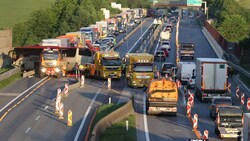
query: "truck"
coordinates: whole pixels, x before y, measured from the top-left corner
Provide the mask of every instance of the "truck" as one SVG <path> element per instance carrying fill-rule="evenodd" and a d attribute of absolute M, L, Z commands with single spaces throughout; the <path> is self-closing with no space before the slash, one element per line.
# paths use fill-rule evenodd
<path fill-rule="evenodd" d="M 190 59 L 194 59 L 195 49 L 195 47 L 193 43 L 181 43 L 180 48 L 180 59 L 185 59 L 183 58 Z"/>
<path fill-rule="evenodd" d="M 171 36 L 171 35 L 170 31 L 162 31 L 160 34 L 160 39 L 161 41 L 166 40 L 170 40 Z"/>
<path fill-rule="evenodd" d="M 98 41 L 97 35 L 98 37 L 98 32 L 92 27 L 81 27 L 80 30 L 80 32 L 84 33 L 85 37 L 85 42 L 87 42 L 94 43 L 97 39 Z"/>
<path fill-rule="evenodd" d="M 109 34 L 118 35 L 119 33 L 118 32 L 117 19 L 115 18 L 109 18 L 111 19 L 107 19 L 108 23 L 108 28 Z"/>
<path fill-rule="evenodd" d="M 177 78 L 183 83 L 187 82 L 189 80 L 190 76 L 192 76 L 193 73 L 196 68 L 196 64 L 193 62 L 179 62 L 177 66 Z"/>
<path fill-rule="evenodd" d="M 125 64 L 126 68 L 125 73 L 128 87 L 147 87 L 149 81 L 153 79 L 154 77 L 154 66 L 153 64 L 154 60 L 154 56 L 150 54 L 146 53 L 127 53 L 125 56 Z"/>
<path fill-rule="evenodd" d="M 65 47 L 69 47 L 70 45 L 70 39 L 68 38 L 57 38 L 59 39 L 55 38 L 51 38 L 53 39 L 43 39 L 41 43 L 42 46 L 54 46 Z"/>
<path fill-rule="evenodd" d="M 242 132 L 243 128 L 244 121 L 243 110 L 238 106 L 221 106 L 223 107 L 218 107 L 218 113 L 216 118 L 215 127 L 215 133 L 221 138 L 238 138 L 238 134 Z"/>
<path fill-rule="evenodd" d="M 147 90 L 146 107 L 147 114 L 165 114 L 176 115 L 177 113 L 178 94 L 178 88 L 175 82 L 172 81 L 165 78 L 160 78 L 162 79 L 154 79 L 149 82 Z"/>
<path fill-rule="evenodd" d="M 108 31 L 108 24 L 107 20 L 104 20 L 96 22 L 96 24 L 101 24 L 102 30 L 102 32 L 100 38 L 104 38 L 107 37 Z"/>
<path fill-rule="evenodd" d="M 119 52 L 116 52 L 112 50 L 108 51 L 97 51 L 94 55 L 93 63 L 89 63 L 84 65 L 84 68 L 83 73 L 84 73 L 86 77 L 94 77 L 97 79 L 104 79 L 111 78 L 120 79 L 122 75 L 121 72 L 121 60 Z"/>
<path fill-rule="evenodd" d="M 230 96 L 227 89 L 228 85 L 228 79 L 227 68 L 228 66 L 226 61 L 220 58 L 196 58 L 196 70 L 195 89 L 195 93 L 200 100 L 203 101 L 211 100 L 212 97 L 217 96 Z"/>
<path fill-rule="evenodd" d="M 250 139 L 250 113 L 244 113 L 244 121 L 242 135 L 243 141 L 249 141 Z"/>

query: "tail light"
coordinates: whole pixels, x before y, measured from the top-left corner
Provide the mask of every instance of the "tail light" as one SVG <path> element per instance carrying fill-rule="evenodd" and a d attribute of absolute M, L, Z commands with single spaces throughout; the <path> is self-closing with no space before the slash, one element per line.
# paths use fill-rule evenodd
<path fill-rule="evenodd" d="M 202 96 L 203 97 L 207 96 L 207 94 L 205 93 L 203 93 Z"/>
<path fill-rule="evenodd" d="M 163 68 L 164 71 L 166 71 L 166 68 Z"/>
<path fill-rule="evenodd" d="M 220 122 L 220 117 L 218 112 L 217 117 L 217 123 L 219 126 Z"/>
<path fill-rule="evenodd" d="M 244 116 L 242 116 L 242 125 L 244 125 Z"/>
<path fill-rule="evenodd" d="M 192 80 L 189 80 L 190 83 L 192 83 Z"/>

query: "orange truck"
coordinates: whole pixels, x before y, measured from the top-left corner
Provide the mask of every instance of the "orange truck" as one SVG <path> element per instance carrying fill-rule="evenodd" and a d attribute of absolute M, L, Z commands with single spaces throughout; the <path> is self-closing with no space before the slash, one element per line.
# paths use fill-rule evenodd
<path fill-rule="evenodd" d="M 149 82 L 148 88 L 146 94 L 147 92 L 146 104 L 146 108 L 147 114 L 165 114 L 176 115 L 177 113 L 178 94 L 178 89 L 176 83 L 170 80 L 165 79 L 167 78 L 164 78 L 160 79 L 154 79 Z"/>

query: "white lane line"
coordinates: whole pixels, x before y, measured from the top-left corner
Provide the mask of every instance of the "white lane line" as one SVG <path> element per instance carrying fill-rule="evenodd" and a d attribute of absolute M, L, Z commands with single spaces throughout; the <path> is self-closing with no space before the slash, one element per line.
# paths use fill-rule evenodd
<path fill-rule="evenodd" d="M 144 103 L 143 108 L 143 112 L 144 126 L 144 130 L 146 141 L 150 141 L 148 127 L 147 119 L 146 110 L 146 94 L 144 94 L 143 97 L 143 105 Z"/>
<path fill-rule="evenodd" d="M 1 109 L 0 108 L 0 113 L 4 110 L 15 101 L 20 97 L 24 95 L 25 93 L 31 89 L 36 86 L 43 81 L 49 77 L 46 77 L 44 78 L 38 82 L 36 83 L 28 89 L 23 92 L 12 100 Z"/>
<path fill-rule="evenodd" d="M 155 54 L 159 46 L 160 42 L 160 38 L 159 37 L 157 45 L 155 49 L 154 54 Z"/>
<path fill-rule="evenodd" d="M 37 116 L 35 120 L 36 120 L 36 121 L 40 119 L 40 115 L 38 116 Z"/>
<path fill-rule="evenodd" d="M 86 121 L 88 115 L 90 111 L 90 110 L 92 107 L 94 103 L 94 102 L 99 94 L 101 90 L 102 89 L 99 89 L 92 100 L 83 118 L 79 128 L 76 135 L 74 139 L 74 141 L 78 141 L 78 139 L 83 128 Z"/>
<path fill-rule="evenodd" d="M 142 36 L 141 34 L 141 36 L 137 41 L 128 52 L 129 53 L 130 53 L 138 42 L 141 41 L 141 40 L 144 35 L 149 29 L 153 24 L 153 22 L 143 34 Z M 142 27 L 141 26 L 141 28 L 142 28 Z"/>
<path fill-rule="evenodd" d="M 48 106 L 47 106 L 44 108 L 45 112 L 48 108 Z"/>
<path fill-rule="evenodd" d="M 25 133 L 29 133 L 29 132 L 31 129 L 31 127 L 30 127 L 26 129 Z"/>

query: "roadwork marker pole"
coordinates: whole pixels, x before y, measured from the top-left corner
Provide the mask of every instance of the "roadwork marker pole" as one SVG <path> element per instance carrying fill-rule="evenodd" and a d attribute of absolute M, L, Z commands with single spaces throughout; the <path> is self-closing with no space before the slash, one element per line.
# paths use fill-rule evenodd
<path fill-rule="evenodd" d="M 178 79 L 176 81 L 178 89 L 179 88 L 181 88 L 181 83 Z"/>
<path fill-rule="evenodd" d="M 55 109 L 55 114 L 59 114 L 60 107 L 61 97 L 61 90 L 59 87 L 57 90 L 56 102 Z"/>
<path fill-rule="evenodd" d="M 64 89 L 64 96 L 67 97 L 68 97 L 69 91 L 69 87 L 68 83 L 66 83 Z"/>
<path fill-rule="evenodd" d="M 243 93 L 241 93 L 241 105 L 244 105 L 245 98 L 245 94 Z"/>
<path fill-rule="evenodd" d="M 158 69 L 157 73 L 157 77 L 159 80 L 160 76 L 160 71 Z"/>
<path fill-rule="evenodd" d="M 73 125 L 72 120 L 72 111 L 70 109 L 68 112 L 68 119 L 67 126 L 72 126 Z"/>
<path fill-rule="evenodd" d="M 85 87 L 84 82 L 85 84 L 85 76 L 83 74 L 81 77 L 81 87 Z"/>
<path fill-rule="evenodd" d="M 236 97 L 239 98 L 239 86 L 237 86 L 236 89 Z"/>
<path fill-rule="evenodd" d="M 191 115 L 191 104 L 189 100 L 187 103 L 187 116 L 190 117 Z"/>
<path fill-rule="evenodd" d="M 111 88 L 111 78 L 108 78 L 108 90 L 112 89 Z"/>
<path fill-rule="evenodd" d="M 196 114 L 194 114 L 193 125 L 193 129 L 197 129 L 198 127 L 198 115 Z"/>
<path fill-rule="evenodd" d="M 204 139 L 208 139 L 209 134 L 208 130 L 205 130 L 204 133 L 203 139 L 204 137 Z"/>
<path fill-rule="evenodd" d="M 59 119 L 64 119 L 63 115 L 64 113 L 64 106 L 62 102 L 60 104 Z"/>
<path fill-rule="evenodd" d="M 231 93 L 231 83 L 229 83 L 227 88 L 229 93 Z"/>
<path fill-rule="evenodd" d="M 247 101 L 247 109 L 249 112 L 250 108 L 250 98 L 248 98 Z"/>

